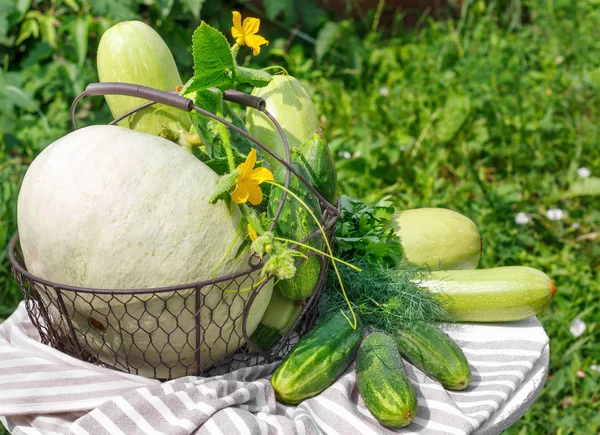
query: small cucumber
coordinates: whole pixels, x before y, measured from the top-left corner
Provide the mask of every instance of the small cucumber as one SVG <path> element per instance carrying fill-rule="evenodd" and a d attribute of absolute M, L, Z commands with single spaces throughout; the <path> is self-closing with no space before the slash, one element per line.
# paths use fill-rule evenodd
<path fill-rule="evenodd" d="M 267 350 L 277 344 L 281 338 L 287 334 L 303 310 L 303 304 L 298 301 L 293 301 L 282 295 L 279 289 L 275 288 L 273 291 L 270 302 L 260 323 L 250 339 L 262 350 Z"/>
<path fill-rule="evenodd" d="M 364 338 L 359 348 L 357 356 L 357 382 L 359 391 L 367 407 L 373 416 L 382 424 L 394 428 L 406 427 L 414 418 L 418 410 L 417 398 L 406 373 L 403 362 L 396 343 L 392 338 L 382 333 L 374 332 Z"/>
<path fill-rule="evenodd" d="M 524 266 L 507 266 L 485 269 L 469 270 L 435 271 L 426 275 L 423 280 L 416 282 L 419 286 L 427 289 L 445 301 L 448 311 L 455 321 L 482 322 L 502 322 L 520 320 L 540 313 L 549 305 L 556 291 L 556 287 L 550 278 L 543 272 L 533 268 Z"/>
<path fill-rule="evenodd" d="M 363 333 L 363 327 L 359 319 L 356 328 L 352 328 L 346 316 L 342 312 L 338 312 L 322 322 L 301 338 L 284 359 L 273 375 L 270 381 L 277 399 L 284 403 L 297 404 L 306 399 L 315 396 L 331 385 L 345 370 L 354 358 Z"/>
<path fill-rule="evenodd" d="M 435 326 L 420 322 L 415 322 L 398 331 L 396 337 L 400 352 L 405 359 L 433 379 L 439 382 L 447 389 L 460 390 L 465 389 L 471 381 L 471 373 L 468 362 L 459 346 L 445 333 Z"/>
<path fill-rule="evenodd" d="M 420 208 L 406 210 L 395 213 L 392 220 L 395 233 L 400 239 L 404 252 L 405 261 L 414 265 L 434 269 L 475 269 L 481 256 L 482 246 L 480 234 L 477 227 L 471 219 L 457 212 L 442 208 Z"/>
<path fill-rule="evenodd" d="M 290 195 L 287 195 L 282 211 L 279 216 L 274 231 L 276 236 L 296 241 L 301 241 L 316 231 L 318 227 L 306 208 Z M 318 282 L 321 269 L 321 258 L 313 255 L 303 261 L 298 266 L 296 273 L 291 279 L 278 281 L 276 286 L 286 298 L 293 300 L 304 300 L 312 295 Z M 317 219 L 321 219 L 320 207 L 316 198 L 308 189 L 295 175 L 291 174 L 289 189 L 302 199 L 310 209 L 314 212 Z M 282 197 L 283 191 L 273 186 L 269 199 L 268 210 L 270 216 L 274 216 Z M 276 182 L 281 185 L 285 185 L 286 167 L 280 166 L 275 172 L 274 177 Z M 307 243 L 318 249 L 322 248 L 322 238 L 316 237 Z M 301 164 L 294 162 L 293 167 L 306 178 L 308 178 L 307 172 Z M 306 255 L 314 253 L 304 248 L 297 248 Z"/>
<path fill-rule="evenodd" d="M 306 168 L 309 175 L 309 180 L 318 192 L 331 204 L 335 205 L 337 201 L 337 181 L 336 168 L 334 160 L 330 150 L 321 130 L 320 129 L 300 145 L 300 147 L 292 149 L 292 160 L 299 161 Z"/>

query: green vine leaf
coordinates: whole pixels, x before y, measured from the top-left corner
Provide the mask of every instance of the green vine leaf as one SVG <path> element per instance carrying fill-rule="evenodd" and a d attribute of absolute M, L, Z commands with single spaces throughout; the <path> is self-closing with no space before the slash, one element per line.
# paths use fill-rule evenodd
<path fill-rule="evenodd" d="M 241 83 L 247 83 L 253 86 L 258 87 L 263 87 L 269 84 L 272 79 L 271 75 L 265 71 L 261 70 L 242 67 L 236 66 L 234 70 L 234 78 L 236 82 Z"/>
<path fill-rule="evenodd" d="M 203 22 L 195 31 L 192 39 L 193 43 L 192 48 L 195 73 L 192 82 L 186 91 L 190 92 L 211 87 L 216 87 L 220 89 L 228 89 L 232 87 L 234 70 L 236 66 L 235 61 L 230 50 L 229 44 L 223 34 L 214 28 Z"/>

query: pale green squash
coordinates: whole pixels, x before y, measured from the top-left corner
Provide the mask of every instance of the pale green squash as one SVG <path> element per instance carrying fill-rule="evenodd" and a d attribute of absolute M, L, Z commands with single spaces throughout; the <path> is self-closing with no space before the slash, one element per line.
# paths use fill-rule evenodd
<path fill-rule="evenodd" d="M 234 258 L 242 239 L 238 235 L 240 212 L 233 203 L 230 212 L 222 201 L 212 206 L 208 202 L 218 182 L 218 175 L 185 149 L 165 139 L 116 126 L 92 126 L 75 131 L 51 144 L 33 161 L 24 178 L 18 201 L 18 226 L 24 259 L 29 272 L 41 278 L 61 284 L 102 289 L 141 289 L 192 283 L 248 269 L 248 250 Z M 63 292 L 69 315 L 72 320 L 79 340 L 91 353 L 98 353 L 102 361 L 118 368 L 133 364 L 139 374 L 160 378 L 180 376 L 193 373 L 195 365 L 194 350 L 196 335 L 194 319 L 195 303 L 194 292 L 188 289 L 172 294 L 109 297 Z M 202 332 L 201 359 L 204 368 L 239 348 L 244 342 L 242 335 L 242 313 L 251 294 L 247 280 L 225 288 L 211 286 L 202 289 L 200 312 Z M 267 283 L 255 299 L 247 324 L 247 335 L 252 334 L 263 315 L 271 297 L 272 283 Z M 45 300 L 53 303 L 52 315 L 65 326 L 66 318 L 58 311 L 54 291 L 40 288 Z"/>

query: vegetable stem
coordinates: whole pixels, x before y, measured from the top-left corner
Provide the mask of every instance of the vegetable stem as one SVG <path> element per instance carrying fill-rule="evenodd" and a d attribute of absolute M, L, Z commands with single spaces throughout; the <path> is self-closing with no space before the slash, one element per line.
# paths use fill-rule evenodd
<path fill-rule="evenodd" d="M 358 272 L 362 271 L 360 268 L 352 264 L 338 258 L 332 255 L 330 255 L 312 246 L 297 241 L 279 237 L 274 237 L 274 240 L 295 244 L 304 248 L 311 250 L 327 257 L 334 261 L 338 262 L 353 269 Z"/>
<path fill-rule="evenodd" d="M 226 155 L 229 168 L 229 172 L 233 172 L 236 168 L 232 149 L 227 126 L 219 122 L 219 133 L 221 137 L 223 145 Z M 220 117 L 224 118 L 223 100 L 221 96 L 217 110 L 216 114 Z"/>

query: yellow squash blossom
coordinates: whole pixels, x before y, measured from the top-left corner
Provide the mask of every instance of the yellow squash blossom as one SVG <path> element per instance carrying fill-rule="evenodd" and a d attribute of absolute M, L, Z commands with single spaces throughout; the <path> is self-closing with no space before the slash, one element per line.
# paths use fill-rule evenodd
<path fill-rule="evenodd" d="M 261 203 L 262 199 L 262 191 L 259 185 L 266 181 L 274 181 L 273 173 L 269 169 L 262 167 L 254 168 L 257 156 L 255 149 L 252 149 L 248 155 L 246 161 L 237 167 L 239 174 L 236 181 L 236 187 L 232 194 L 232 200 L 238 204 L 244 203 L 248 201 L 253 205 L 257 205 Z"/>
<path fill-rule="evenodd" d="M 249 237 L 252 242 L 256 241 L 258 239 L 258 235 L 256 231 L 252 225 L 250 224 L 247 225 L 248 233 Z"/>
<path fill-rule="evenodd" d="M 264 38 L 256 33 L 259 31 L 260 19 L 247 17 L 244 20 L 242 25 L 241 15 L 238 11 L 233 11 L 233 26 L 231 30 L 232 36 L 236 39 L 236 43 L 241 46 L 244 45 L 251 47 L 255 56 L 259 54 L 261 45 L 268 45 L 268 41 Z"/>

